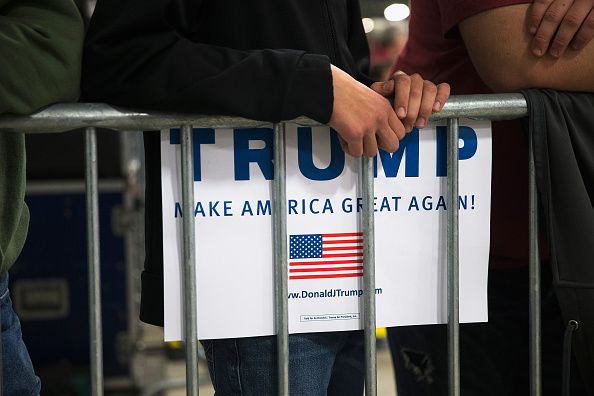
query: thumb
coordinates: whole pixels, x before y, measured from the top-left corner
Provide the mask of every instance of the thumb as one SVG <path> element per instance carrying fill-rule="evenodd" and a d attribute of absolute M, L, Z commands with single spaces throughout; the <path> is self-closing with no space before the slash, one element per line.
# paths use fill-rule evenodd
<path fill-rule="evenodd" d="M 371 85 L 371 89 L 372 89 L 376 92 L 384 96 L 386 96 L 394 94 L 394 90 L 395 86 L 394 84 L 394 80 L 391 79 L 386 81 L 380 82 L 376 82 Z"/>

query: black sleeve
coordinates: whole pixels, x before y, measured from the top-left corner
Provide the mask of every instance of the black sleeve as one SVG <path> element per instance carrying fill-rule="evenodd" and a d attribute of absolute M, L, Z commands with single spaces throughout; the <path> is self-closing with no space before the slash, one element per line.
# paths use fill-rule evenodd
<path fill-rule="evenodd" d="M 189 37 L 195 32 L 200 10 L 201 0 L 99 0 L 87 34 L 83 63 L 83 76 L 82 85 L 84 100 L 107 102 L 116 105 L 141 108 L 210 114 L 230 114 L 269 121 L 287 120 L 303 115 L 324 123 L 329 122 L 333 104 L 332 79 L 329 60 L 326 56 L 309 54 L 294 50 L 269 50 L 241 51 L 192 41 Z"/>
<path fill-rule="evenodd" d="M 370 54 L 368 42 L 366 36 L 362 22 L 359 0 L 349 0 L 351 4 L 349 8 L 349 32 L 348 43 L 350 51 L 355 61 L 356 71 L 356 77 L 358 81 L 368 86 L 375 82 L 369 75 L 370 61 Z"/>

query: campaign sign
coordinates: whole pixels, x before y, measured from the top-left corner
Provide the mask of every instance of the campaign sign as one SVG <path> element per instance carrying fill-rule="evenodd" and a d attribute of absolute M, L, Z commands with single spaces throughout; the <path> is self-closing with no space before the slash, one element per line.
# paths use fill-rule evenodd
<path fill-rule="evenodd" d="M 181 201 L 180 148 L 180 131 L 174 129 L 161 132 L 165 295 L 165 340 L 179 340 L 183 338 L 182 267 L 181 259 L 182 215 L 194 216 L 196 231 L 198 330 L 201 339 L 275 335 L 271 198 L 273 171 L 273 128 L 252 129 L 197 129 L 193 131 L 195 198 L 194 213 L 183 213 Z M 287 232 L 289 287 L 289 328 L 291 333 L 356 330 L 362 328 L 362 277 L 364 272 L 362 244 L 367 236 L 361 232 L 358 219 L 362 206 L 358 184 L 359 160 L 344 154 L 335 132 L 326 127 L 304 127 L 290 123 L 287 127 Z M 394 155 L 381 151 L 376 159 L 375 199 L 376 291 L 378 327 L 443 323 L 447 321 L 446 227 L 447 222 L 446 148 L 447 127 L 432 124 L 426 128 L 409 133 Z M 460 181 L 458 205 L 460 212 L 460 318 L 462 322 L 487 321 L 487 274 L 489 241 L 491 170 L 491 131 L 489 122 L 462 121 L 460 131 Z"/>

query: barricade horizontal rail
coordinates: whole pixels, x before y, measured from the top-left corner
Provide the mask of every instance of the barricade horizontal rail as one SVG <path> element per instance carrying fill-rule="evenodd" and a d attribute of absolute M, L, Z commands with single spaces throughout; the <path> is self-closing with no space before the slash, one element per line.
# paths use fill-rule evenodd
<path fill-rule="evenodd" d="M 52 105 L 36 113 L 26 116 L 0 116 L 0 132 L 22 132 L 51 133 L 60 132 L 89 127 L 103 128 L 124 131 L 134 131 L 170 128 L 175 128 L 181 125 L 192 125 L 197 127 L 212 128 L 254 127 L 270 124 L 269 122 L 250 120 L 238 117 L 226 116 L 213 116 L 137 111 L 115 107 L 106 104 L 84 103 L 67 103 Z M 442 111 L 431 116 L 431 120 L 441 120 L 453 118 L 490 119 L 490 120 L 519 118 L 527 115 L 527 106 L 524 97 L 520 94 L 495 94 L 491 95 L 464 95 L 451 97 L 445 105 Z M 301 125 L 309 126 L 320 125 L 318 122 L 302 117 L 291 121 Z"/>
<path fill-rule="evenodd" d="M 182 194 L 183 208 L 191 213 L 193 200 L 193 157 L 191 141 L 191 128 L 252 128 L 271 124 L 270 122 L 250 120 L 229 116 L 211 116 L 137 111 L 93 103 L 68 103 L 53 105 L 28 116 L 0 116 L 0 133 L 55 133 L 85 128 L 88 251 L 91 342 L 91 386 L 93 395 L 103 395 L 100 273 L 97 174 L 96 128 L 102 128 L 123 131 L 145 131 L 181 127 L 181 146 Z M 288 343 L 287 284 L 286 201 L 285 123 L 294 123 L 307 126 L 321 125 L 317 122 L 304 117 L 274 124 L 274 152 L 275 174 L 273 185 L 273 230 L 274 244 L 276 327 L 278 342 L 278 395 L 289 394 L 288 369 L 289 354 Z M 513 119 L 528 116 L 526 99 L 520 94 L 452 96 L 441 111 L 431 116 L 431 120 L 448 120 L 448 197 L 451 208 L 458 208 L 455 203 L 458 192 L 458 135 L 460 118 L 496 120 Z M 374 190 L 373 163 L 371 158 L 361 158 L 360 180 L 363 209 L 360 224 L 365 235 L 364 258 L 364 325 L 366 374 L 365 378 L 366 396 L 377 395 L 377 384 L 375 338 L 375 291 Z M 198 395 L 198 389 L 195 245 L 195 231 L 191 215 L 183 218 L 184 335 L 186 342 L 186 387 L 189 395 Z M 459 323 L 458 222 L 458 209 L 448 211 L 447 227 L 448 311 L 449 395 L 460 395 Z M 530 337 L 531 395 L 540 395 L 540 282 L 538 260 L 538 233 L 537 202 L 533 155 L 530 150 Z"/>

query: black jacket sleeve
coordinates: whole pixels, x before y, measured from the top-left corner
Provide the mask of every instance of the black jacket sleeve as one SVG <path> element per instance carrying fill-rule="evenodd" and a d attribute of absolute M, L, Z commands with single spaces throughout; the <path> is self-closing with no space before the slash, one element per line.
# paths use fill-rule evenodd
<path fill-rule="evenodd" d="M 196 37 L 202 0 L 99 0 L 87 35 L 83 63 L 83 95 L 85 101 L 103 101 L 116 105 L 141 108 L 212 114 L 230 114 L 269 121 L 287 120 L 303 115 L 324 123 L 329 122 L 333 104 L 332 79 L 328 57 L 295 50 L 265 50 L 243 51 L 197 42 L 190 37 Z M 315 94 L 310 87 L 316 87 Z"/>

